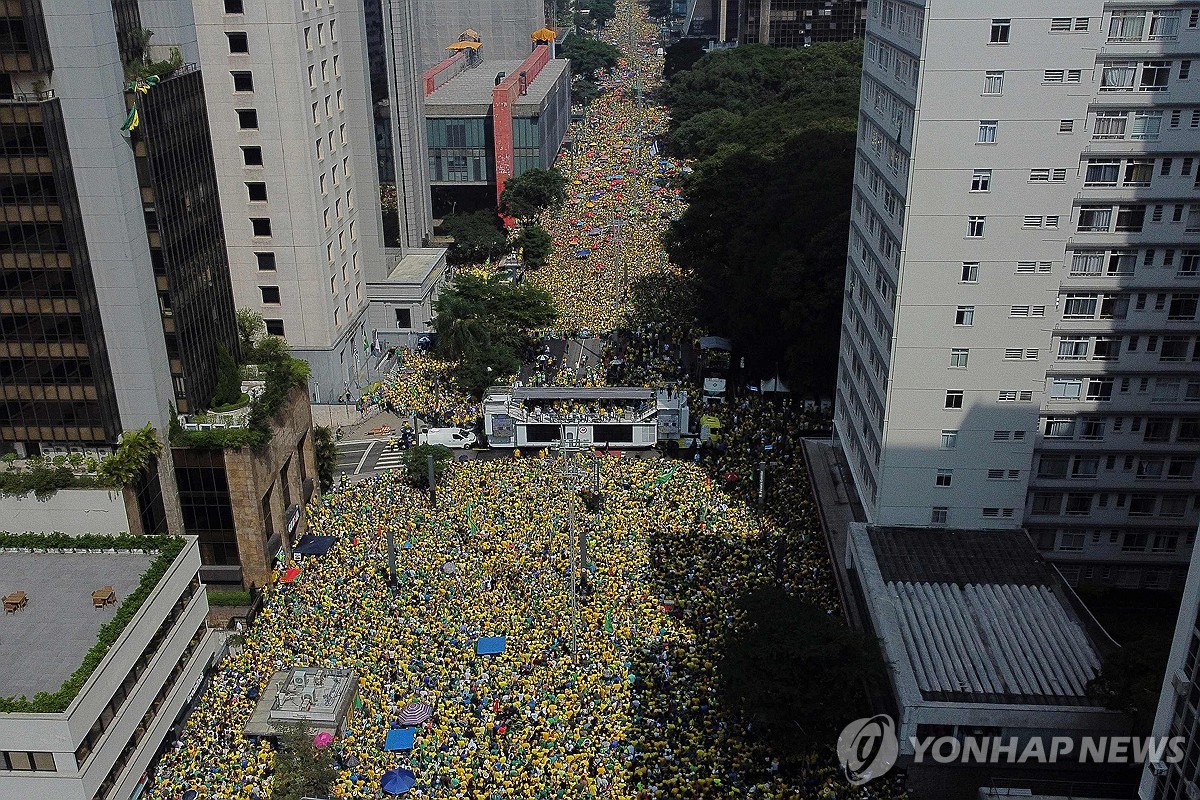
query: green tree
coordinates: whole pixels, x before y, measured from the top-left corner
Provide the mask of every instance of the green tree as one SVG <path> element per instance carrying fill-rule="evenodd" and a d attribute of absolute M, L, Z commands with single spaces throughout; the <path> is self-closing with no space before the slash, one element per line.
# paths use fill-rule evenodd
<path fill-rule="evenodd" d="M 337 458 L 336 448 L 332 431 L 326 426 L 314 426 L 314 441 L 315 459 L 319 485 L 322 493 L 328 492 L 332 489 Z"/>
<path fill-rule="evenodd" d="M 449 254 L 451 262 L 455 264 L 475 264 L 498 258 L 507 248 L 506 238 L 499 216 L 485 209 L 468 214 L 456 214 L 446 217 L 443 223 L 446 233 L 455 239 Z"/>
<path fill-rule="evenodd" d="M 561 207 L 567 199 L 566 180 L 558 170 L 553 168 L 546 169 L 534 168 L 510 179 L 506 182 L 499 199 L 499 209 L 501 213 L 525 221 L 532 220 L 544 209 L 554 210 Z"/>
<path fill-rule="evenodd" d="M 331 750 L 316 747 L 310 730 L 301 723 L 274 723 L 276 734 L 276 749 L 273 762 L 274 775 L 271 796 L 272 800 L 299 800 L 303 797 L 325 795 L 338 775 Z"/>
<path fill-rule="evenodd" d="M 451 461 L 453 454 L 452 450 L 444 445 L 428 444 L 424 444 L 411 447 L 404 451 L 401 459 L 403 467 L 409 479 L 415 486 L 428 488 L 428 460 L 431 455 L 434 459 L 434 470 L 435 480 L 440 479 Z"/>
<path fill-rule="evenodd" d="M 230 406 L 236 404 L 241 398 L 241 381 L 237 363 L 224 344 L 217 344 L 217 366 L 218 372 L 216 389 L 212 398 L 211 405 L 215 407 Z"/>
<path fill-rule="evenodd" d="M 600 89 L 595 82 L 579 76 L 575 76 L 572 80 L 572 102 L 578 104 L 586 106 L 590 105 L 601 93 Z"/>
<path fill-rule="evenodd" d="M 666 48 L 664 62 L 664 77 L 669 81 L 679 72 L 691 69 L 705 54 L 704 41 L 696 38 L 685 38 Z"/>
<path fill-rule="evenodd" d="M 99 475 L 113 486 L 125 486 L 131 484 L 149 464 L 151 459 L 161 454 L 162 444 L 151 424 L 147 423 L 143 428 L 122 433 L 115 452 L 101 460 L 98 466 Z"/>
<path fill-rule="evenodd" d="M 548 261 L 553 249 L 553 241 L 551 235 L 539 225 L 533 224 L 522 228 L 514 240 L 514 245 L 521 250 L 523 263 L 528 267 L 539 268 L 545 265 Z"/>
<path fill-rule="evenodd" d="M 1134 718 L 1134 734 L 1149 735 L 1156 712 L 1162 683 L 1163 669 L 1167 662 L 1171 645 L 1171 636 L 1151 634 L 1138 638 L 1111 652 L 1103 659 L 1100 673 L 1087 684 L 1087 693 L 1106 708 L 1129 713 Z"/>
<path fill-rule="evenodd" d="M 872 691 L 884 685 L 884 665 L 876 640 L 847 626 L 840 617 L 832 616 L 777 587 L 768 587 L 745 596 L 738 602 L 745 621 L 725 644 L 718 672 L 724 699 L 750 721 L 774 753 L 782 757 L 803 756 L 815 748 L 827 749 L 841 727 L 866 707 L 864 689 Z"/>
<path fill-rule="evenodd" d="M 549 327 L 556 318 L 552 297 L 544 290 L 527 284 L 516 286 L 498 277 L 486 278 L 471 274 L 463 274 L 441 292 L 435 306 L 436 315 L 434 326 L 438 334 L 438 351 L 444 358 L 458 362 L 453 374 L 458 386 L 478 396 L 494 382 L 516 371 L 521 362 L 521 356 L 529 343 L 527 331 Z"/>
<path fill-rule="evenodd" d="M 568 38 L 559 49 L 560 56 L 570 60 L 572 74 L 581 76 L 592 80 L 600 69 L 611 69 L 616 67 L 621 56 L 621 52 L 617 47 L 590 35 L 578 34 Z"/>
<path fill-rule="evenodd" d="M 657 19 L 662 19 L 671 16 L 672 12 L 672 4 L 671 0 L 649 0 L 646 4 L 647 10 L 649 17 Z"/>
<path fill-rule="evenodd" d="M 262 315 L 250 309 L 239 309 L 236 313 L 236 321 L 238 330 L 240 350 L 244 359 L 252 352 L 258 340 L 265 331 L 265 323 Z"/>

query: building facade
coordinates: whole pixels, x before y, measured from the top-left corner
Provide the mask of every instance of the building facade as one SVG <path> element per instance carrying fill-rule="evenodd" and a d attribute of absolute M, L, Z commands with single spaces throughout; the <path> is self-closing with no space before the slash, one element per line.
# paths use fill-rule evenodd
<path fill-rule="evenodd" d="M 1200 694 L 1200 569 L 1194 553 L 1184 589 L 1152 732 L 1155 737 L 1185 737 L 1183 760 L 1170 764 L 1167 759 L 1146 763 L 1139 789 L 1139 800 L 1189 800 L 1200 793 Z"/>
<path fill-rule="evenodd" d="M 193 3 L 222 210 L 236 305 L 263 314 L 268 333 L 287 337 L 297 356 L 311 363 L 313 400 L 326 402 L 356 391 L 366 371 L 362 343 L 368 338 L 366 280 L 382 267 L 379 198 L 362 5 L 314 0 L 241 0 L 219 3 Z"/>
<path fill-rule="evenodd" d="M 1200 43 L 1200 9 L 1149 3 L 1068 2 L 1049 10 L 1026 1 L 986 7 L 960 1 L 938 6 L 877 0 L 869 4 L 835 423 L 860 498 L 872 523 L 966 527 L 1023 527 L 1070 581 L 1164 588 L 1181 582 L 1197 524 L 1196 442 L 1200 437 L 1197 300 L 1200 289 L 1200 205 L 1195 203 L 1200 117 L 1190 55 Z"/>
<path fill-rule="evenodd" d="M 542 0 L 427 0 L 415 0 L 416 40 L 419 50 L 419 71 L 424 72 L 445 59 L 447 47 L 458 40 L 462 33 L 469 30 L 476 32 L 483 43 L 483 56 L 488 59 L 523 60 L 531 49 L 531 33 L 547 25 L 548 19 L 546 4 Z M 403 0 L 384 0 L 395 3 Z"/>
<path fill-rule="evenodd" d="M 204 102 L 189 11 L 177 7 L 102 0 L 69 0 L 52 4 L 10 3 L 4 8 L 9 36 L 2 41 L 6 91 L 0 98 L 4 223 L 0 306 L 0 443 L 22 455 L 49 449 L 109 449 L 123 430 L 151 423 L 164 432 L 171 403 L 184 409 L 206 407 L 216 383 L 216 344 L 237 349 L 220 221 L 215 214 L 215 185 L 204 125 L 192 119 Z M 161 82 L 145 95 L 127 92 L 128 70 L 146 60 L 167 61 L 176 53 L 178 68 L 161 72 Z M 141 125 L 125 134 L 120 123 L 134 98 L 141 107 Z M 158 32 L 153 40 L 138 39 L 133 32 L 149 28 Z"/>
<path fill-rule="evenodd" d="M 125 800 L 137 791 L 141 777 L 174 724 L 215 653 L 215 641 L 206 624 L 207 596 L 198 575 L 200 556 L 196 539 L 190 538 L 64 713 L 8 713 L 0 721 L 0 800 L 17 800 L 39 797 L 61 800 Z"/>
<path fill-rule="evenodd" d="M 867 4 L 865 0 L 717 0 L 724 7 L 718 17 L 718 33 L 732 38 L 722 38 L 721 41 L 737 41 L 742 44 L 758 43 L 781 47 L 806 47 L 816 43 L 847 40 L 863 36 Z M 740 30 L 732 32 L 730 23 L 736 19 Z"/>

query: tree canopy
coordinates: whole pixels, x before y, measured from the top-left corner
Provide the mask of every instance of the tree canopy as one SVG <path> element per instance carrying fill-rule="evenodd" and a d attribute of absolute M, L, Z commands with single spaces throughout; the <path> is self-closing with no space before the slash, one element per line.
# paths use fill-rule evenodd
<path fill-rule="evenodd" d="M 453 376 L 460 387 L 478 396 L 496 381 L 513 374 L 518 370 L 529 341 L 527 331 L 549 327 L 557 317 L 552 298 L 545 290 L 527 284 L 515 285 L 498 277 L 486 278 L 473 274 L 462 274 L 447 288 L 441 292 L 435 304 L 436 317 L 433 324 L 438 333 L 437 348 L 442 357 L 457 361 Z"/>
<path fill-rule="evenodd" d="M 539 268 L 545 265 L 548 261 L 553 248 L 553 241 L 551 236 L 541 225 L 530 225 L 522 228 L 514 240 L 515 247 L 520 248 L 523 262 L 527 267 Z"/>
<path fill-rule="evenodd" d="M 313 741 L 313 736 L 304 725 L 297 723 L 275 723 L 277 743 L 273 766 L 274 777 L 271 793 L 272 800 L 297 800 L 310 796 L 326 795 L 337 776 L 337 771 L 331 750 L 327 748 L 317 748 Z"/>
<path fill-rule="evenodd" d="M 428 459 L 431 455 L 434 460 L 434 474 L 435 480 L 440 479 L 452 458 L 453 454 L 450 448 L 437 444 L 422 444 L 407 448 L 402 455 L 402 463 L 409 480 L 418 487 L 428 488 Z"/>
<path fill-rule="evenodd" d="M 598 70 L 615 68 L 622 54 L 617 47 L 589 35 L 577 34 L 568 38 L 559 49 L 559 55 L 570 60 L 572 74 L 587 79 L 593 79 Z"/>
<path fill-rule="evenodd" d="M 509 179 L 505 184 L 499 199 L 499 209 L 501 213 L 525 221 L 532 220 L 543 210 L 560 208 L 567 200 L 566 180 L 558 170 L 553 168 L 547 169 L 534 168 Z"/>
<path fill-rule="evenodd" d="M 443 222 L 444 231 L 453 238 L 454 242 L 448 255 L 450 261 L 455 264 L 476 264 L 497 258 L 505 252 L 507 245 L 500 219 L 495 213 L 487 210 L 481 210 L 473 213 L 456 214 L 446 217 Z"/>
<path fill-rule="evenodd" d="M 801 756 L 816 748 L 827 749 L 842 727 L 866 706 L 864 689 L 872 690 L 883 685 L 884 666 L 877 642 L 834 617 L 779 588 L 768 587 L 744 597 L 738 602 L 745 621 L 725 645 L 719 669 L 721 688 L 727 702 L 753 724 L 773 752 L 780 757 Z"/>
<path fill-rule="evenodd" d="M 664 62 L 664 77 L 669 81 L 678 73 L 691 68 L 705 55 L 704 40 L 696 38 L 685 38 L 666 48 Z"/>
<path fill-rule="evenodd" d="M 577 10 L 582 13 L 576 13 L 576 24 L 580 27 L 589 29 L 600 27 L 613 19 L 615 15 L 615 0 L 577 0 Z M 577 38 L 573 35 L 571 39 Z"/>
<path fill-rule="evenodd" d="M 692 270 L 699 290 L 700 322 L 706 330 L 732 338 L 751 375 L 767 377 L 777 374 L 794 390 L 809 396 L 829 396 L 833 392 L 838 344 L 855 147 L 861 44 L 851 41 L 794 50 L 753 45 L 706 54 L 688 70 L 676 72 L 665 89 L 673 112 L 667 144 L 674 153 L 698 160 L 694 172 L 681 182 L 688 208 L 667 234 L 668 249 L 674 262 Z"/>

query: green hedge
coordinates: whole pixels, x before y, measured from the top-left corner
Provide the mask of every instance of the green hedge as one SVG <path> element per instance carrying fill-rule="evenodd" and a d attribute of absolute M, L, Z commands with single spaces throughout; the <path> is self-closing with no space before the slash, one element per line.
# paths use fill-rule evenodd
<path fill-rule="evenodd" d="M 0 533 L 0 547 L 45 548 L 74 547 L 84 549 L 145 549 L 157 551 L 157 555 L 143 574 L 137 588 L 124 599 L 113 618 L 99 629 L 97 641 L 84 657 L 81 665 L 55 693 L 40 692 L 31 700 L 24 696 L 0 698 L 0 713 L 61 713 L 70 705 L 144 602 L 153 591 L 183 548 L 185 542 L 181 537 L 161 536 L 112 536 L 93 534 L 74 537 L 59 533 L 49 534 L 18 534 Z"/>
<path fill-rule="evenodd" d="M 37 462 L 24 469 L 12 469 L 0 472 L 0 495 L 19 497 L 33 492 L 38 500 L 47 500 L 59 490 L 69 488 L 116 488 L 110 482 L 95 476 L 78 475 L 68 466 Z"/>
<path fill-rule="evenodd" d="M 172 439 L 173 446 L 215 449 L 232 449 L 246 447 L 257 449 L 266 445 L 270 440 L 270 434 L 254 428 L 228 428 L 224 429 L 202 430 L 191 431 L 179 429 Z"/>
<path fill-rule="evenodd" d="M 208 599 L 210 606 L 225 607 L 248 606 L 251 604 L 251 599 L 250 592 L 245 590 L 208 590 Z"/>

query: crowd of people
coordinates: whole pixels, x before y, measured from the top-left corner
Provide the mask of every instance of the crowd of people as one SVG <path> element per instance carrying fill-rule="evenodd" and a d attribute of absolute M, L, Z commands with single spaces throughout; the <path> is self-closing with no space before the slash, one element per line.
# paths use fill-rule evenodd
<path fill-rule="evenodd" d="M 638 98 L 634 86 L 639 78 L 645 91 L 651 91 L 662 79 L 662 58 L 648 42 L 658 36 L 655 27 L 646 21 L 640 9 L 631 11 L 627 3 L 600 35 L 625 51 L 616 69 L 598 81 L 602 94 L 587 108 L 584 121 L 573 125 L 568 135 L 574 144 L 560 155 L 556 166 L 568 181 L 569 197 L 565 208 L 543 215 L 541 222 L 554 239 L 554 249 L 548 264 L 525 275 L 528 281 L 551 292 L 559 311 L 559 327 L 569 330 L 611 331 L 621 325 L 628 307 L 631 285 L 644 275 L 670 268 L 660 239 L 670 219 L 682 213 L 683 202 L 672 181 L 684 167 L 658 153 L 653 141 L 667 129 L 667 109 Z M 629 51 L 629 25 L 635 26 L 633 52 Z"/>
<path fill-rule="evenodd" d="M 432 427 L 473 427 L 480 418 L 480 407 L 468 395 L 457 388 L 450 373 L 453 365 L 431 354 L 420 351 L 406 350 L 399 354 L 399 361 L 394 373 L 378 383 L 367 388 L 360 402 L 361 410 L 369 412 L 377 408 L 404 417 L 415 415 Z"/>
<path fill-rule="evenodd" d="M 754 513 L 700 467 L 687 462 L 600 457 L 600 512 L 589 513 L 576 488 L 592 483 L 591 457 L 580 456 L 578 476 L 567 475 L 559 459 L 541 456 L 455 463 L 442 478 L 435 508 L 397 472 L 338 488 L 306 512 L 309 532 L 338 538 L 328 555 L 302 558 L 298 577 L 270 588 L 266 605 L 246 634 L 245 647 L 222 664 L 176 743 L 158 763 L 149 798 L 175 800 L 190 788 L 203 800 L 247 800 L 270 797 L 272 746 L 242 733 L 261 691 L 275 672 L 296 666 L 352 669 L 359 680 L 359 708 L 333 746 L 341 769 L 329 793 L 336 798 L 375 798 L 384 771 L 403 766 L 418 775 L 414 798 L 628 798 L 632 800 L 880 796 L 848 791 L 830 758 L 782 768 L 724 708 L 717 687 L 717 643 L 736 621 L 734 600 L 744 592 L 774 579 L 774 564 Z M 794 591 L 835 612 L 814 538 L 789 558 L 784 581 Z M 430 704 L 434 717 L 418 730 L 413 751 L 386 752 L 382 743 L 399 709 L 412 700 Z M 569 598 L 573 558 L 567 526 L 572 503 L 578 525 L 587 531 L 588 563 L 578 587 L 577 617 Z M 796 519 L 814 523 L 806 496 L 789 498 L 781 486 L 772 501 L 790 501 Z M 478 637 L 506 636 L 506 650 L 497 656 L 474 655 Z M 395 587 L 386 578 L 388 530 L 399 549 Z M 729 469 L 747 466 L 728 454 Z"/>

